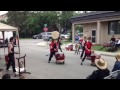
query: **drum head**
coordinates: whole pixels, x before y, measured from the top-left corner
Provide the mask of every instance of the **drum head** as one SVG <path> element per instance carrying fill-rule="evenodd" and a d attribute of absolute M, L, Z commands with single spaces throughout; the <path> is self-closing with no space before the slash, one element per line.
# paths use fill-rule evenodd
<path fill-rule="evenodd" d="M 52 38 L 54 39 L 58 39 L 59 37 L 59 32 L 57 31 L 53 31 L 52 34 Z"/>
<path fill-rule="evenodd" d="M 65 54 L 62 52 L 56 52 L 56 54 Z"/>

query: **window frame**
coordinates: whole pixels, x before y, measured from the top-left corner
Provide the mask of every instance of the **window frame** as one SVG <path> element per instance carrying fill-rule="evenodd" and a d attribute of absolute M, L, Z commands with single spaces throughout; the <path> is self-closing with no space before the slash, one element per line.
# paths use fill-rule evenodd
<path fill-rule="evenodd" d="M 116 20 L 112 21 L 108 21 L 108 35 L 111 35 L 113 34 L 110 34 L 111 28 L 111 26 L 110 26 L 112 22 L 115 22 L 116 26 L 115 24 L 116 28 L 115 26 L 115 31 L 114 35 L 120 34 L 119 32 L 118 34 L 118 31 L 119 29 L 120 30 L 119 28 L 118 30 L 118 23 L 120 22 L 120 20 Z M 119 25 L 119 27 L 120 27 L 120 26 Z"/>

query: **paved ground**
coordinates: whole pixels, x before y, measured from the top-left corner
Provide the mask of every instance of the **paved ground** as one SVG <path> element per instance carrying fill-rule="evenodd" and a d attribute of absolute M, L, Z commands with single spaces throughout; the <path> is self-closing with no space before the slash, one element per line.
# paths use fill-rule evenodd
<path fill-rule="evenodd" d="M 48 59 L 49 57 L 45 55 L 49 54 L 49 48 L 47 47 L 42 47 L 35 45 L 39 42 L 41 42 L 41 40 L 20 40 L 21 50 L 21 56 L 25 54 L 27 54 L 26 60 L 27 64 L 27 71 L 30 71 L 31 73 L 31 75 L 27 75 L 28 78 L 33 79 L 85 79 L 88 75 L 92 73 L 93 70 L 96 70 L 96 67 L 94 67 L 90 66 L 90 61 L 88 60 L 85 61 L 83 66 L 80 65 L 80 62 L 79 55 L 74 54 L 74 52 L 66 51 L 64 51 L 66 57 L 65 61 L 66 59 L 65 65 L 56 65 L 55 63 L 55 59 L 54 57 L 50 64 L 49 62 L 48 64 Z M 112 70 L 115 60 L 115 58 L 114 57 L 106 56 L 102 56 L 108 63 L 108 67 L 111 71 Z M 6 69 L 5 68 L 5 63 L 3 59 L 3 53 L 3 49 L 0 49 L 0 55 L 2 58 L 0 61 L 0 68 Z M 12 73 L 12 71 L 9 72 Z M 7 48 L 6 51 L 7 53 Z M 17 49 L 16 50 L 17 52 Z"/>

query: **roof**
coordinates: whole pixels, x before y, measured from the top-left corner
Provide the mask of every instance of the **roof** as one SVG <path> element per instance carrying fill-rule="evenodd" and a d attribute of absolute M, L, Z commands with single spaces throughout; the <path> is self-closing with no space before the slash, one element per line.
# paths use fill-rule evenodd
<path fill-rule="evenodd" d="M 110 18 L 116 16 L 120 16 L 120 11 L 97 11 L 95 12 L 87 13 L 79 15 L 80 16 L 72 17 L 68 20 L 72 22 L 78 21 L 91 20 L 97 20 L 106 18 Z"/>
<path fill-rule="evenodd" d="M 6 24 L 0 23 L 0 31 L 18 31 L 18 28 L 11 26 Z"/>

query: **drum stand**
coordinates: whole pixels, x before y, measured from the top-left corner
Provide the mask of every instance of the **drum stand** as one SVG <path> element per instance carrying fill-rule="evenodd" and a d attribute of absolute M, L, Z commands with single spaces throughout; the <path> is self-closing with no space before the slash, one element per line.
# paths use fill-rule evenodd
<path fill-rule="evenodd" d="M 19 72 L 19 76 L 21 76 L 21 74 L 26 73 L 27 74 L 31 74 L 31 73 L 26 71 L 26 64 L 25 60 L 26 54 L 22 57 L 18 58 L 16 58 L 18 61 Z M 23 59 L 24 61 L 24 72 L 20 72 L 20 59 Z M 16 75 L 15 74 L 15 76 L 16 76 Z"/>

